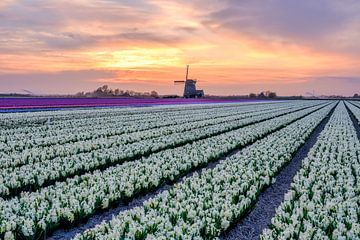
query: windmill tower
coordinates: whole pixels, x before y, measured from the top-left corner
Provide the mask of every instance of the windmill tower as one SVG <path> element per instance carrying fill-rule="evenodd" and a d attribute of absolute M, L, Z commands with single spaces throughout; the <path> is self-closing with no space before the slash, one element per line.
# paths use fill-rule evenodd
<path fill-rule="evenodd" d="M 183 97 L 186 98 L 199 98 L 204 96 L 204 91 L 202 90 L 197 90 L 196 87 L 196 82 L 198 82 L 194 79 L 189 79 L 188 77 L 189 69 L 189 65 L 187 65 L 186 73 L 186 77 L 185 80 L 175 81 L 174 80 L 175 85 L 184 84 L 185 84 L 184 89 Z"/>

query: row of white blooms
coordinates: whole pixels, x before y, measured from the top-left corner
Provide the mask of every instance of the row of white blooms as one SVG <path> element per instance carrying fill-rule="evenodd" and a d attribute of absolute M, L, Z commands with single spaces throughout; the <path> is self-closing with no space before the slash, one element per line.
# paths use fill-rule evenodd
<path fill-rule="evenodd" d="M 354 116 L 357 121 L 358 124 L 360 124 L 360 105 L 358 108 L 356 104 L 355 107 L 352 103 L 346 102 L 346 105 L 350 110 Z"/>
<path fill-rule="evenodd" d="M 94 114 L 94 108 L 74 108 L 50 111 L 43 111 L 21 112 L 5 113 L 1 115 L 0 120 L 0 126 L 6 126 L 9 128 L 20 128 L 27 125 L 35 124 L 39 123 L 39 120 L 47 120 L 49 116 L 53 119 L 52 123 L 56 123 L 58 120 L 63 121 L 65 120 L 76 121 L 79 117 L 84 118 L 93 118 L 94 120 L 102 116 L 100 115 L 113 116 L 122 116 L 131 115 L 135 116 L 139 114 L 153 113 L 167 111 L 171 111 L 176 112 L 180 110 L 183 111 L 197 109 L 197 110 L 213 108 L 215 109 L 220 107 L 229 106 L 234 105 L 232 106 L 250 105 L 250 103 L 226 103 L 222 104 L 214 104 L 196 105 L 192 104 L 186 105 L 171 105 L 155 106 L 143 108 L 135 108 L 127 107 L 129 108 L 115 107 L 102 107 L 95 109 L 98 114 Z"/>
<path fill-rule="evenodd" d="M 29 134 L 32 132 L 24 131 L 18 134 L 8 133 L 3 135 L 6 142 L 0 143 L 1 152 L 7 152 L 9 156 L 12 152 L 20 152 L 33 147 L 40 147 L 58 145 L 80 141 L 89 140 L 117 135 L 125 133 L 140 131 L 158 127 L 175 125 L 183 123 L 190 122 L 190 114 L 185 113 L 181 115 L 171 116 L 165 116 L 165 114 L 147 119 L 145 116 L 143 120 L 130 120 L 124 121 L 115 117 L 112 121 L 106 121 L 92 125 L 94 124 L 89 124 L 87 119 L 83 119 L 83 123 L 82 127 L 63 126 L 63 130 L 52 130 L 44 128 L 42 132 Z M 225 112 L 214 114 L 208 113 L 206 116 L 203 112 L 197 116 L 194 115 L 194 121 L 204 120 L 208 117 L 228 116 L 229 112 Z"/>
<path fill-rule="evenodd" d="M 325 128 L 321 133 L 318 140 L 304 160 L 301 169 L 294 178 L 290 189 L 286 195 L 284 201 L 277 210 L 272 222 L 270 229 L 266 229 L 260 239 L 360 239 L 360 143 L 352 122 L 342 102 L 337 108 Z"/>
<path fill-rule="evenodd" d="M 103 112 L 102 110 L 94 109 L 93 111 L 93 115 L 84 115 L 81 110 L 78 111 L 78 115 L 73 115 L 73 118 L 67 119 L 56 119 L 50 112 L 45 120 L 51 119 L 46 125 L 29 125 L 21 126 L 21 125 L 17 128 L 11 128 L 5 131 L 5 133 L 17 134 L 30 132 L 34 133 L 43 132 L 43 134 L 49 134 L 53 131 L 60 132 L 64 129 L 71 128 L 82 128 L 88 125 L 92 126 L 100 123 L 115 122 L 115 120 L 123 122 L 127 122 L 131 119 L 132 120 L 139 120 L 157 118 L 161 114 L 158 112 L 151 113 L 145 112 L 138 114 L 125 114 L 120 111 L 114 110 L 114 112 Z M 195 114 L 204 111 L 201 109 L 193 109 L 195 110 L 183 111 Z M 179 116 L 179 112 L 175 112 L 171 111 L 167 112 L 165 111 L 160 113 L 167 115 L 171 113 L 175 116 Z M 44 119 L 40 118 L 39 121 Z M 50 131 L 43 131 L 48 130 Z"/>
<path fill-rule="evenodd" d="M 151 118 L 158 115 L 164 115 L 168 114 L 175 115 L 181 115 L 182 112 L 186 112 L 196 114 L 205 111 L 216 111 L 221 105 L 221 109 L 226 108 L 249 107 L 253 105 L 273 105 L 266 103 L 259 103 L 257 104 L 210 104 L 206 106 L 193 105 L 190 107 L 179 106 L 168 108 L 160 107 L 134 108 L 127 108 L 97 109 L 87 110 L 84 114 L 84 110 L 60 111 L 50 112 L 46 112 L 45 115 L 38 116 L 39 112 L 22 113 L 22 116 L 18 116 L 18 113 L 11 115 L 5 114 L 1 115 L 0 120 L 2 126 L 8 122 L 15 121 L 19 118 L 21 119 L 26 117 L 26 119 L 33 118 L 34 122 L 38 122 L 40 123 L 44 121 L 50 120 L 47 127 L 52 130 L 61 130 L 64 124 L 67 126 L 81 127 L 85 119 L 87 119 L 89 124 L 93 124 L 106 121 L 114 121 L 114 117 L 124 121 L 131 119 L 136 119 Z M 30 129 L 34 132 L 38 131 L 40 125 L 36 125 L 36 128 L 31 128 L 35 125 L 27 124 L 19 124 L 14 128 L 9 128 L 9 131 L 21 131 Z M 58 113 L 62 113 L 61 116 L 64 115 L 63 112 L 68 113 L 63 117 L 58 117 Z"/>
<path fill-rule="evenodd" d="M 332 104 L 295 122 L 257 142 L 234 155 L 224 160 L 213 169 L 203 170 L 200 174 L 196 173 L 179 184 L 147 201 L 143 205 L 121 213 L 108 223 L 103 223 L 77 236 L 76 240 L 95 239 L 211 239 L 216 237 L 244 214 L 252 205 L 263 188 L 271 183 L 273 178 L 284 165 L 291 160 L 292 156 L 305 141 L 314 129 L 329 112 L 334 105 Z"/>
<path fill-rule="evenodd" d="M 273 105 L 271 104 L 266 104 L 262 105 L 254 105 L 253 107 L 245 106 L 234 108 L 227 107 L 218 111 L 208 110 L 197 111 L 196 115 L 193 111 L 185 111 L 180 114 L 172 114 L 172 112 L 164 112 L 160 114 L 153 114 L 150 118 L 149 114 L 140 115 L 141 119 L 130 118 L 125 121 L 121 116 L 112 117 L 110 121 L 106 120 L 107 116 L 103 116 L 100 122 L 93 123 L 91 119 L 86 118 L 78 119 L 82 126 L 74 126 L 63 121 L 59 129 L 54 129 L 47 125 L 40 127 L 28 127 L 31 129 L 18 129 L 16 132 L 12 131 L 3 131 L 0 137 L 3 141 L 0 141 L 0 150 L 3 152 L 21 151 L 34 146 L 41 146 L 60 145 L 65 143 L 69 143 L 81 140 L 93 139 L 98 138 L 121 134 L 125 132 L 137 131 L 164 126 L 174 125 L 182 123 L 190 122 L 190 120 L 196 121 L 219 116 L 227 116 L 237 109 L 247 111 L 258 108 L 264 107 Z M 39 128 L 42 131 L 34 131 Z M 96 109 L 93 114 L 97 114 Z"/>
<path fill-rule="evenodd" d="M 22 193 L 20 197 L 11 199 L 0 204 L 0 232 L 12 232 L 26 236 L 39 235 L 46 229 L 48 230 L 54 228 L 61 222 L 71 222 L 93 214 L 97 209 L 106 208 L 112 203 L 134 197 L 137 193 L 146 192 L 157 187 L 163 182 L 175 179 L 197 167 L 204 166 L 210 161 L 216 159 L 238 147 L 249 143 L 266 134 L 309 114 L 314 108 L 293 113 L 226 133 L 218 136 L 206 139 L 178 148 L 157 153 L 137 161 L 127 163 L 106 169 L 102 172 L 98 171 L 69 179 L 65 182 L 59 183 L 31 193 Z M 328 111 L 331 106 L 326 106 L 310 116 L 318 116 Z"/>
<path fill-rule="evenodd" d="M 172 116 L 181 115 L 181 109 L 175 111 L 175 109 L 163 109 L 163 111 L 156 111 L 156 109 L 150 107 L 151 111 L 147 108 L 140 108 L 145 110 L 133 112 L 128 111 L 124 112 L 123 109 L 117 109 L 104 111 L 103 109 L 93 109 L 91 113 L 84 114 L 82 110 L 73 110 L 71 116 L 66 118 L 67 119 L 59 118 L 50 112 L 46 116 L 42 116 L 37 119 L 39 123 L 46 121 L 48 125 L 44 126 L 27 124 L 29 125 L 18 125 L 17 128 L 10 128 L 5 130 L 16 133 L 30 130 L 33 132 L 43 131 L 42 127 L 46 127 L 50 130 L 55 131 L 63 130 L 64 126 L 71 127 L 82 127 L 83 123 L 86 121 L 87 124 L 94 125 L 100 123 L 109 121 L 113 122 L 117 119 L 122 121 L 137 120 L 152 118 L 157 117 L 160 115 L 167 115 L 171 114 Z M 198 108 L 194 107 L 193 109 L 184 109 L 182 112 L 191 113 L 195 115 L 204 111 L 215 111 L 216 108 L 211 109 L 209 108 Z M 223 105 L 223 108 L 249 107 L 245 105 L 233 106 Z M 15 115 L 12 119 L 16 119 L 19 116 Z M 26 113 L 31 115 L 32 113 Z"/>
<path fill-rule="evenodd" d="M 185 132 L 180 132 L 162 136 L 152 139 L 146 139 L 136 142 L 124 145 L 118 144 L 114 144 L 107 148 L 95 149 L 91 151 L 63 157 L 57 157 L 50 160 L 45 160 L 28 164 L 13 168 L 8 168 L 0 169 L 0 195 L 3 196 L 29 188 L 36 189 L 51 181 L 55 181 L 67 178 L 67 177 L 82 174 L 91 170 L 112 165 L 137 158 L 155 151 L 163 150 L 178 145 L 179 143 L 184 144 L 192 141 L 201 139 L 239 128 L 245 125 L 255 123 L 264 120 L 273 118 L 297 110 L 292 108 L 283 110 L 268 112 L 270 111 L 263 112 L 247 118 L 209 126 Z M 315 110 L 324 105 L 307 108 L 294 115 L 307 113 Z"/>
<path fill-rule="evenodd" d="M 50 116 L 54 123 L 58 120 L 62 121 L 66 120 L 71 121 L 75 121 L 79 118 L 90 118 L 97 119 L 103 115 L 110 116 L 124 116 L 129 115 L 135 116 L 138 114 L 149 114 L 161 112 L 174 112 L 193 110 L 218 109 L 223 107 L 242 106 L 262 104 L 268 104 L 264 102 L 255 102 L 251 103 L 241 102 L 227 103 L 205 104 L 201 105 L 197 104 L 177 105 L 162 105 L 147 107 L 137 108 L 125 107 L 127 108 L 119 107 L 114 107 L 86 108 L 74 108 L 50 111 L 15 112 L 2 114 L 0 118 L 0 124 L 3 126 L 18 128 L 34 123 L 38 123 L 39 120 L 47 120 Z M 98 113 L 94 115 L 94 110 Z"/>
<path fill-rule="evenodd" d="M 347 101 L 349 102 L 356 106 L 359 106 L 360 108 L 360 101 Z"/>
<path fill-rule="evenodd" d="M 5 158 L 9 156 L 13 156 L 14 152 L 20 152 L 36 146 L 45 146 L 62 145 L 67 143 L 71 144 L 78 141 L 92 140 L 98 138 L 106 138 L 106 137 L 119 135 L 125 133 L 133 132 L 156 128 L 164 126 L 171 126 L 192 121 L 200 121 L 211 117 L 212 119 L 220 117 L 233 115 L 237 113 L 241 113 L 240 109 L 236 111 L 228 108 L 228 111 L 219 111 L 215 113 L 203 112 L 197 117 L 190 114 L 188 115 L 184 113 L 183 115 L 176 117 L 171 116 L 169 117 L 163 116 L 156 119 L 143 121 L 132 121 L 129 123 L 124 123 L 115 118 L 116 122 L 98 124 L 97 126 L 93 126 L 89 128 L 84 126 L 90 125 L 85 123 L 81 129 L 75 128 L 76 129 L 69 128 L 63 133 L 51 130 L 45 131 L 46 132 L 52 132 L 54 136 L 47 137 L 42 134 L 38 135 L 34 134 L 24 137 L 21 139 L 14 140 L 11 134 L 8 134 L 9 139 L 11 136 L 11 141 L 8 141 L 0 153 Z M 247 108 L 248 109 L 242 108 L 243 112 L 264 109 L 264 106 L 256 106 L 255 109 Z M 283 104 L 276 104 L 280 108 Z M 275 106 L 270 107 L 274 108 Z"/>
<path fill-rule="evenodd" d="M 108 148 L 147 139 L 168 135 L 175 133 L 183 132 L 198 128 L 219 124 L 230 121 L 233 121 L 263 113 L 267 113 L 271 111 L 275 111 L 275 109 L 265 110 L 258 108 L 256 110 L 242 111 L 244 110 L 237 111 L 233 111 L 233 114 L 223 117 L 214 116 L 210 119 L 207 118 L 204 120 L 188 122 L 182 124 L 166 126 L 157 128 L 153 128 L 146 130 L 105 137 L 82 141 L 67 143 L 60 145 L 54 145 L 47 147 L 34 147 L 21 152 L 15 151 L 8 152 L 7 154 L 3 153 L 0 157 L 0 168 L 13 167 L 25 164 L 29 164 L 50 159 L 57 157 L 62 157 L 90 151 L 102 148 Z M 109 130 L 114 126 L 108 125 Z M 277 107 L 278 110 L 286 109 Z M 126 132 L 126 126 L 122 129 Z M 186 119 L 191 119 L 188 115 Z M 129 127 L 128 129 L 133 129 L 133 127 Z"/>

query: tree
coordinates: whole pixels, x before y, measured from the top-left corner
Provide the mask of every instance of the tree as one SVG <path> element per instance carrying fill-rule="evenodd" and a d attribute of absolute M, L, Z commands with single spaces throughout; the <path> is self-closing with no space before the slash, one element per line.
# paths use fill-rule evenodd
<path fill-rule="evenodd" d="M 277 94 L 276 96 L 276 92 L 269 92 L 268 95 L 269 98 L 276 98 Z"/>
<path fill-rule="evenodd" d="M 258 96 L 258 97 L 264 99 L 262 98 L 266 98 L 265 94 L 263 93 L 265 92 L 261 92 Z"/>
<path fill-rule="evenodd" d="M 254 93 L 250 93 L 249 96 L 249 98 L 256 98 L 257 95 Z"/>
<path fill-rule="evenodd" d="M 118 88 L 116 89 L 110 89 L 108 85 L 104 85 L 91 92 L 85 92 L 87 93 L 81 92 L 77 93 L 76 97 L 77 96 L 92 97 L 110 97 L 114 96 L 129 97 L 141 97 L 150 98 L 148 97 L 158 98 L 159 96 L 157 92 L 156 91 L 148 92 L 138 92 L 131 90 L 125 90 L 125 91 Z"/>
<path fill-rule="evenodd" d="M 128 90 L 127 90 L 121 95 L 128 97 L 130 96 L 130 94 Z"/>
<path fill-rule="evenodd" d="M 103 92 L 107 92 L 109 88 L 108 85 L 103 85 L 101 88 Z"/>
<path fill-rule="evenodd" d="M 98 88 L 98 89 L 94 91 L 94 95 L 97 96 L 105 96 L 107 95 L 109 90 L 108 85 L 103 85 L 103 86 Z"/>
<path fill-rule="evenodd" d="M 77 97 L 84 97 L 85 95 L 86 94 L 82 91 L 77 93 L 74 95 Z"/>
<path fill-rule="evenodd" d="M 359 98 L 359 94 L 355 93 L 357 94 L 354 94 L 353 98 Z"/>
<path fill-rule="evenodd" d="M 150 96 L 155 98 L 159 98 L 159 96 L 157 92 L 155 91 L 151 91 Z"/>

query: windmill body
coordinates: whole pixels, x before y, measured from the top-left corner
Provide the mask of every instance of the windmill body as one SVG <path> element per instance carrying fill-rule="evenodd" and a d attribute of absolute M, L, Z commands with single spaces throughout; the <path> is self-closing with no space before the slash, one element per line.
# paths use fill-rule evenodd
<path fill-rule="evenodd" d="M 185 84 L 184 89 L 183 97 L 188 98 L 200 98 L 204 96 L 204 91 L 202 90 L 197 90 L 196 87 L 196 83 L 197 81 L 193 79 L 189 79 L 188 76 L 189 69 L 189 65 L 187 65 L 187 68 L 185 81 L 174 81 L 175 84 Z"/>

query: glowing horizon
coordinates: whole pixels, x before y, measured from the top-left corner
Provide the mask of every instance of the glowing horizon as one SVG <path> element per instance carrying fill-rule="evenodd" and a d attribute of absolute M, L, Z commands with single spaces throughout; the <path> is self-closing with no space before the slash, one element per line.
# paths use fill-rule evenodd
<path fill-rule="evenodd" d="M 173 85 L 173 81 L 184 78 L 186 63 L 191 65 L 190 76 L 199 80 L 198 87 L 213 95 L 239 95 L 266 90 L 276 91 L 280 95 L 301 95 L 314 91 L 318 94 L 336 94 L 349 96 L 360 92 L 360 8 L 360 2 L 353 0 L 286 1 L 276 0 L 267 1 L 203 0 L 190 1 L 140 0 L 131 1 L 99 0 L 46 1 L 4 0 L 0 4 L 0 92 L 22 92 L 24 88 L 38 94 L 71 93 L 92 90 L 101 85 L 107 84 L 111 87 L 139 91 L 148 91 L 155 90 L 162 94 L 181 94 L 181 87 Z"/>

